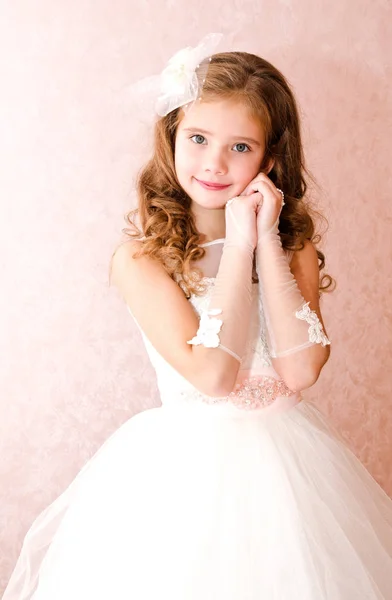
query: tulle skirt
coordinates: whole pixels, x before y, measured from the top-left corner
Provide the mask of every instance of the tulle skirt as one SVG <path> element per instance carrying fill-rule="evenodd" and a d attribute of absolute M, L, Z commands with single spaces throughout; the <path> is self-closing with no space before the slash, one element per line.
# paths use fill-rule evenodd
<path fill-rule="evenodd" d="M 313 403 L 303 401 L 286 412 L 276 414 L 239 410 L 229 414 L 206 406 L 164 406 L 139 413 L 118 429 L 86 465 L 63 494 L 43 511 L 30 528 L 3 600 L 339 600 L 392 599 L 392 502 Z"/>

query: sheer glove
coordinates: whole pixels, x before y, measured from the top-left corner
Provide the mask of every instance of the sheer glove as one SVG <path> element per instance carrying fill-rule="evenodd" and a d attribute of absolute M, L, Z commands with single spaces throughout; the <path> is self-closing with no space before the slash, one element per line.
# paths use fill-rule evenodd
<path fill-rule="evenodd" d="M 266 211 L 267 217 L 258 217 L 258 238 L 256 252 L 256 269 L 259 279 L 259 290 L 263 306 L 267 330 L 267 341 L 271 357 L 280 357 L 288 355 L 316 344 L 329 345 L 330 342 L 325 334 L 321 323 L 316 312 L 310 309 L 309 302 L 305 302 L 290 268 L 282 246 L 278 228 L 279 216 L 271 228 L 271 220 L 268 221 L 269 206 Z M 278 197 L 281 204 L 279 214 L 283 203 L 283 191 L 274 189 L 282 195 Z M 265 209 L 263 205 L 260 213 Z M 273 215 L 273 210 L 269 215 Z"/>
<path fill-rule="evenodd" d="M 206 347 L 214 348 L 218 347 L 230 354 L 240 362 L 244 353 L 248 334 L 251 313 L 252 293 L 252 273 L 254 252 L 257 240 L 256 214 L 261 198 L 260 193 L 254 193 L 246 197 L 236 197 L 228 201 L 225 208 L 226 236 L 218 271 L 210 299 L 208 310 L 201 314 L 200 325 L 196 335 L 188 344 L 198 345 L 202 344 Z"/>

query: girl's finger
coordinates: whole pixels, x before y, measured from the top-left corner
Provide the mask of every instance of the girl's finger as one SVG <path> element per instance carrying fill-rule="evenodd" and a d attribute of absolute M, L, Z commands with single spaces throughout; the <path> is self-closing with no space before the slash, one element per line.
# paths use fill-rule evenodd
<path fill-rule="evenodd" d="M 268 181 L 264 180 L 258 180 L 250 184 L 251 188 L 253 189 L 260 189 L 260 187 L 268 190 L 272 192 L 274 192 L 276 189 L 273 183 L 269 180 Z"/>
<path fill-rule="evenodd" d="M 241 196 L 245 196 L 249 195 L 250 191 L 250 189 L 248 185 L 240 195 Z"/>
<path fill-rule="evenodd" d="M 262 193 L 264 192 L 264 193 L 268 191 L 278 198 L 280 198 L 281 194 L 280 193 L 272 182 L 263 181 L 259 181 L 251 184 L 251 188 L 255 190 L 257 190 L 256 189 Z"/>
<path fill-rule="evenodd" d="M 245 200 L 251 204 L 256 212 L 257 213 L 261 206 L 263 201 L 263 197 L 261 193 L 258 191 L 253 192 L 251 191 L 252 192 L 243 199 Z"/>
<path fill-rule="evenodd" d="M 256 179 L 249 183 L 245 190 L 239 196 L 246 196 L 252 193 L 252 191 L 260 191 L 261 194 L 263 188 L 268 190 L 272 193 L 276 194 L 277 190 L 275 186 L 269 177 L 261 172 Z"/>

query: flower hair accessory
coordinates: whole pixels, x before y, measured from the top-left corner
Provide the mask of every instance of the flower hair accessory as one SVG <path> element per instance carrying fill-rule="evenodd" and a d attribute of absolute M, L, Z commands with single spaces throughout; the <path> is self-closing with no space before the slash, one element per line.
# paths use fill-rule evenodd
<path fill-rule="evenodd" d="M 144 106 L 149 96 L 153 96 L 155 104 L 154 109 L 156 114 L 162 117 L 177 108 L 194 102 L 200 95 L 212 55 L 223 37 L 221 33 L 212 33 L 204 37 L 196 47 L 187 47 L 179 51 L 169 59 L 167 65 L 160 75 L 149 77 L 138 82 L 130 88 L 138 99 L 142 101 Z"/>

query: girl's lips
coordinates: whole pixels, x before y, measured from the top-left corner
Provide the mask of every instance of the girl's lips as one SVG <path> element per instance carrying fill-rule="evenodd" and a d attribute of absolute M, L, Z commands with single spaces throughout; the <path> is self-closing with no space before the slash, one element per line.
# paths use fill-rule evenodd
<path fill-rule="evenodd" d="M 221 190 L 225 189 L 230 186 L 229 185 L 213 184 L 209 183 L 199 180 L 196 179 L 200 185 L 206 189 L 218 191 Z"/>

